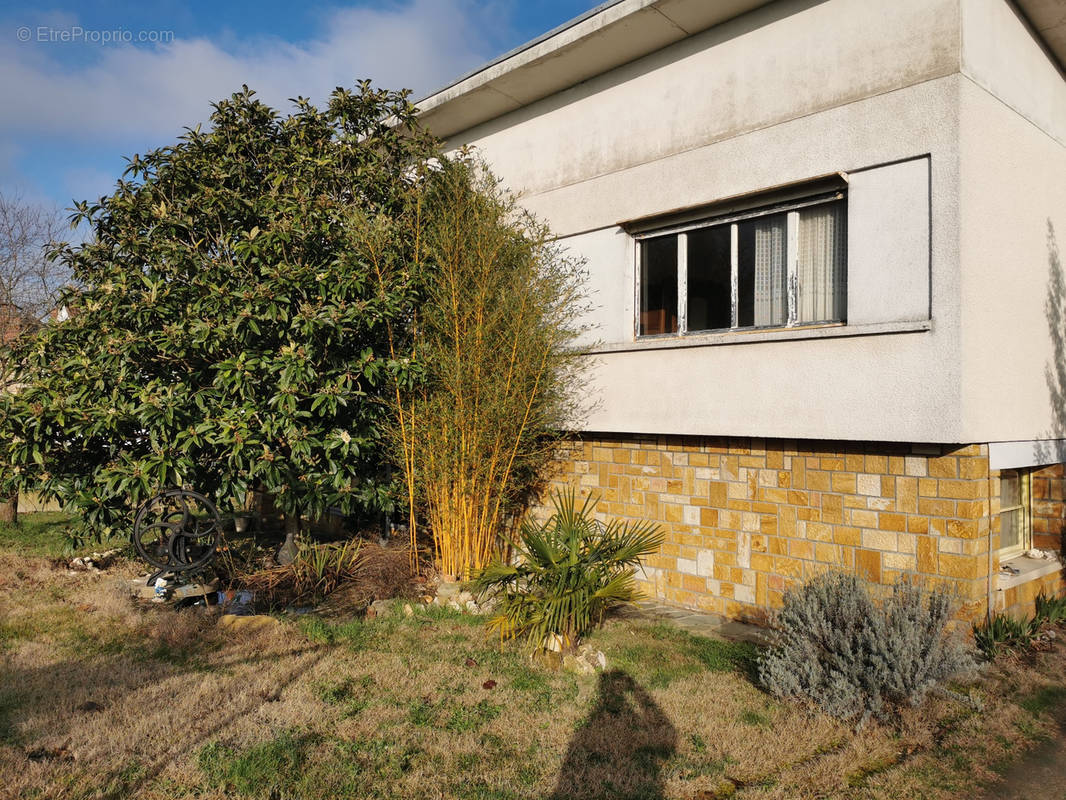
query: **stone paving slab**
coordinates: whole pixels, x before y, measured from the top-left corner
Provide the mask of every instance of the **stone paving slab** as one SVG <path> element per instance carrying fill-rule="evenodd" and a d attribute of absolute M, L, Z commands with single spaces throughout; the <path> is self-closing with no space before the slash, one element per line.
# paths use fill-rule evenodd
<path fill-rule="evenodd" d="M 697 612 L 692 610 L 664 604 L 653 601 L 641 601 L 631 607 L 625 615 L 631 617 L 667 623 L 694 634 L 711 637 L 750 642 L 762 645 L 767 644 L 767 631 L 761 627 L 732 620 L 717 614 Z"/>

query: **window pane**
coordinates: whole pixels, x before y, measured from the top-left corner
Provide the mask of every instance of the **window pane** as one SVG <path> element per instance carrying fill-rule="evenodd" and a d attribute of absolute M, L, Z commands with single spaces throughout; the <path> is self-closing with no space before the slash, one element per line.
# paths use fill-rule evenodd
<path fill-rule="evenodd" d="M 1028 472 L 1002 471 L 1000 478 L 1001 493 L 1000 491 L 1001 511 L 999 515 L 1000 529 L 1000 547 L 1004 549 L 1022 547 L 1028 547 L 1031 536 L 1029 508 L 1029 492 L 1028 488 L 1030 476 Z"/>
<path fill-rule="evenodd" d="M 717 226 L 688 232 L 688 293 L 687 302 L 688 330 L 693 331 L 729 328 L 731 324 L 731 302 L 730 225 Z"/>
<path fill-rule="evenodd" d="M 804 323 L 831 321 L 842 321 L 845 317 L 846 293 L 846 219 L 844 203 L 838 202 L 800 210 L 799 217 L 797 266 L 798 279 L 797 322 Z"/>
<path fill-rule="evenodd" d="M 1000 481 L 1001 489 L 1001 509 L 1019 506 L 1022 502 L 1020 474 L 1015 472 L 1002 472 Z"/>
<path fill-rule="evenodd" d="M 1000 536 L 1000 547 L 1003 548 L 1013 547 L 1018 545 L 1022 542 L 1023 522 L 1023 513 L 1021 508 L 1000 514 L 1000 523 L 1001 527 Z"/>
<path fill-rule="evenodd" d="M 677 236 L 668 236 L 642 241 L 641 246 L 642 252 L 640 286 L 640 336 L 676 332 L 677 328 Z"/>
<path fill-rule="evenodd" d="M 738 326 L 743 327 L 784 326 L 787 320 L 786 269 L 786 214 L 775 214 L 740 223 L 738 227 Z"/>

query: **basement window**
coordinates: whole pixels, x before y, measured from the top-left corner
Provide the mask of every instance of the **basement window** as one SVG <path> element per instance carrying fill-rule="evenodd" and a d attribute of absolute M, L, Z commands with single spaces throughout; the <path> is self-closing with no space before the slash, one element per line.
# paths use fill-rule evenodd
<path fill-rule="evenodd" d="M 1031 475 L 1030 471 L 1014 470 L 1002 470 L 1000 476 L 1000 511 L 998 516 L 1000 532 L 1000 558 L 1005 559 L 1018 554 L 1030 548 L 1032 539 L 1031 505 Z"/>
<path fill-rule="evenodd" d="M 834 192 L 699 220 L 638 234 L 637 336 L 643 337 L 737 330 L 777 328 L 845 322 L 847 282 L 846 263 L 846 200 L 843 192 Z"/>

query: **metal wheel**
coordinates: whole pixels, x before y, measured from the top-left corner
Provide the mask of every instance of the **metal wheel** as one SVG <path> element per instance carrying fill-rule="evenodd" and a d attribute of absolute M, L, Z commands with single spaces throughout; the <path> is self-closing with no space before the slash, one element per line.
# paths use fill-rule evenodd
<path fill-rule="evenodd" d="M 142 504 L 135 517 L 132 537 L 134 546 L 139 555 L 152 566 L 168 572 L 177 572 L 195 569 L 204 565 L 213 557 L 220 542 L 221 532 L 221 520 L 215 505 L 205 496 L 189 490 L 174 488 L 162 492 Z"/>

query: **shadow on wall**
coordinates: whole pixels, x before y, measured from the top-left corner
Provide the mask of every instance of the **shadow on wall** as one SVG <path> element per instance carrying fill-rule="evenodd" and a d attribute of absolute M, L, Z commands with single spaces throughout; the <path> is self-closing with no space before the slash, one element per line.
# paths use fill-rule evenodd
<path fill-rule="evenodd" d="M 1066 433 L 1066 277 L 1063 272 L 1057 239 L 1053 223 L 1049 218 L 1047 222 L 1048 274 L 1048 285 L 1045 303 L 1045 309 L 1053 351 L 1052 361 L 1045 366 L 1045 375 L 1049 392 L 1053 416 L 1052 427 L 1045 438 L 1062 439 Z M 1053 445 L 1041 443 L 1040 459 L 1062 455 L 1048 451 Z"/>
<path fill-rule="evenodd" d="M 1037 447 L 1036 454 L 1040 463 L 1058 465 L 1038 472 L 1042 476 L 1039 484 L 1034 484 L 1034 517 L 1041 517 L 1047 534 L 1058 535 L 1060 552 L 1066 555 L 1066 522 L 1063 518 L 1063 501 L 1066 496 L 1066 474 L 1062 465 L 1066 460 L 1066 453 L 1060 440 L 1066 439 L 1066 282 L 1054 225 L 1049 217 L 1047 224 L 1048 276 L 1045 310 L 1053 352 L 1051 361 L 1044 366 L 1052 413 L 1052 424 L 1043 439 L 1056 441 L 1041 442 Z"/>
<path fill-rule="evenodd" d="M 650 800 L 663 797 L 662 766 L 676 750 L 677 735 L 675 728 L 647 692 L 624 671 L 612 670 L 599 675 L 598 692 L 593 709 L 582 723 L 571 742 L 550 800 L 588 800 L 605 797 Z"/>

